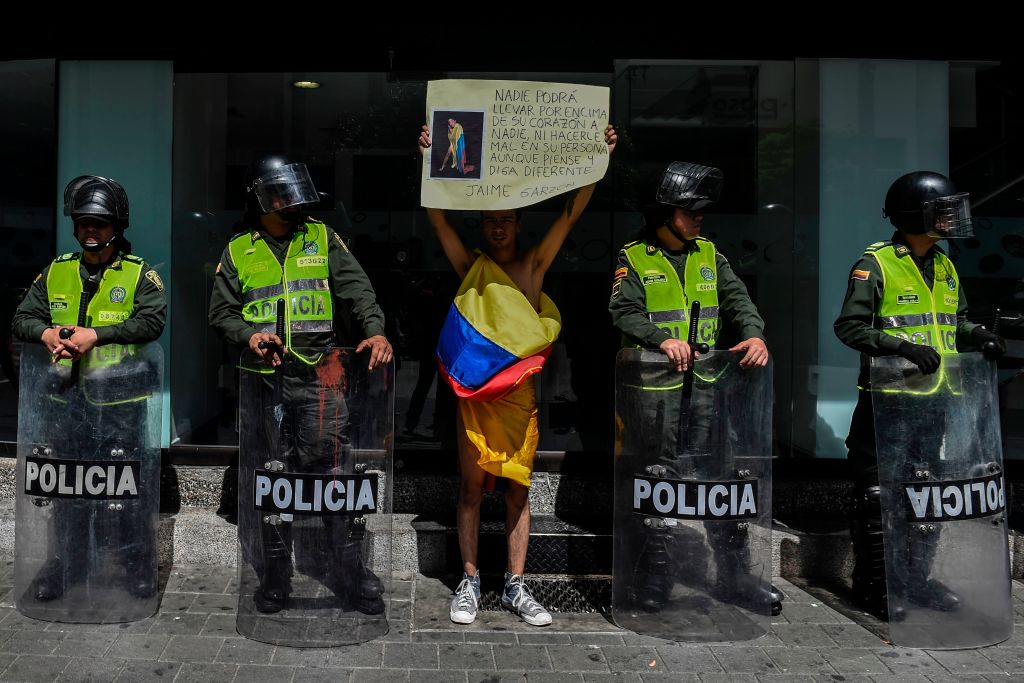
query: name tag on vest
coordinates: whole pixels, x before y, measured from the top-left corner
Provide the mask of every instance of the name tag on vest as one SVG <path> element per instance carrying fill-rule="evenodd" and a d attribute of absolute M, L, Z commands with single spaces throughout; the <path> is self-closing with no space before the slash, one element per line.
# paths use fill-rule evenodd
<path fill-rule="evenodd" d="M 897 295 L 897 304 L 915 304 L 919 303 L 919 296 L 916 294 L 906 294 L 902 295 Z"/>
<path fill-rule="evenodd" d="M 297 258 L 296 262 L 299 267 L 309 267 L 326 265 L 327 261 L 327 256 L 306 256 Z"/>
<path fill-rule="evenodd" d="M 650 274 L 642 276 L 642 282 L 644 286 L 652 284 L 661 283 L 667 282 L 667 276 L 659 273 L 660 274 Z"/>

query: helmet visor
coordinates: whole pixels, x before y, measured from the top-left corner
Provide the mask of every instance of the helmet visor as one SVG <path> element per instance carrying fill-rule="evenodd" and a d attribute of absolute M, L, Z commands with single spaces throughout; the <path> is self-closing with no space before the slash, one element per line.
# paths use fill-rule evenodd
<path fill-rule="evenodd" d="M 958 193 L 953 195 L 938 197 L 924 202 L 922 208 L 925 225 L 930 226 L 929 235 L 948 239 L 969 238 L 974 236 L 973 226 L 968 193 Z"/>
<path fill-rule="evenodd" d="M 306 204 L 315 204 L 320 200 L 305 164 L 301 163 L 294 163 L 280 167 L 257 178 L 253 183 L 253 190 L 263 213 L 271 213 Z"/>

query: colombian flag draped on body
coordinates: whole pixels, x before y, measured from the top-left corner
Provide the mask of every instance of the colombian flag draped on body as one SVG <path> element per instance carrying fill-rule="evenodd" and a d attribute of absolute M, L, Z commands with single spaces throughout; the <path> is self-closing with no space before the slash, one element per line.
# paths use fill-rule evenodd
<path fill-rule="evenodd" d="M 480 254 L 465 277 L 442 328 L 437 348 L 437 358 L 441 373 L 460 399 L 459 410 L 466 437 L 481 451 L 480 466 L 491 474 L 510 478 L 528 486 L 537 442 L 536 403 L 531 377 L 541 369 L 560 330 L 561 322 L 559 312 L 551 299 L 542 293 L 539 313 L 506 273 L 485 254 Z"/>

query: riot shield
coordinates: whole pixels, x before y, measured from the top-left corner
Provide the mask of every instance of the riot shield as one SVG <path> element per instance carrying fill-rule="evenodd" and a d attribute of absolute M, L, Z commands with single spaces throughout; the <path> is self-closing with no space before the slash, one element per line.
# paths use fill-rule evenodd
<path fill-rule="evenodd" d="M 324 647 L 363 642 L 385 634 L 389 628 L 387 616 L 391 592 L 391 482 L 394 364 L 368 371 L 369 354 L 340 348 L 290 349 L 282 364 L 273 370 L 250 352 L 244 353 L 240 362 L 238 566 L 239 594 L 236 629 L 243 636 L 268 643 L 296 647 Z"/>
<path fill-rule="evenodd" d="M 997 643 L 1011 636 L 1014 619 L 1009 568 L 1005 492 L 994 366 L 977 353 L 944 355 L 938 372 L 925 376 L 911 363 L 899 357 L 880 357 L 871 360 L 871 392 L 880 483 L 890 630 L 892 642 L 909 647 L 936 649 L 973 648 Z"/>
<path fill-rule="evenodd" d="M 140 620 L 157 612 L 158 567 L 156 537 L 159 507 L 160 437 L 162 410 L 162 352 L 156 342 L 142 346 L 108 345 L 96 347 L 77 362 L 54 362 L 44 346 L 26 343 L 21 358 L 18 441 L 16 521 L 15 601 L 18 611 L 33 618 L 62 622 L 107 623 Z"/>
<path fill-rule="evenodd" d="M 709 642 L 749 640 L 765 634 L 771 626 L 771 367 L 747 370 L 739 367 L 740 355 L 715 350 L 697 360 L 688 397 L 683 373 L 676 372 L 660 352 L 625 349 L 619 353 L 616 366 L 616 442 L 612 613 L 615 624 L 641 634 L 673 640 Z"/>

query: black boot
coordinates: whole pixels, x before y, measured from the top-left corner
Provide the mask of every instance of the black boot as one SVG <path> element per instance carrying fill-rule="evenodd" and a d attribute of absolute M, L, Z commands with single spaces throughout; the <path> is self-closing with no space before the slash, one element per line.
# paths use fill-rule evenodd
<path fill-rule="evenodd" d="M 290 579 L 292 572 L 290 545 L 290 522 L 286 522 L 276 515 L 266 515 L 261 524 L 263 547 L 263 565 L 260 577 L 260 585 L 254 594 L 254 602 L 257 610 L 262 613 L 270 614 L 279 612 L 286 607 L 291 590 Z"/>
<path fill-rule="evenodd" d="M 634 580 L 635 601 L 644 611 L 653 613 L 661 611 L 669 601 L 675 583 L 674 566 L 672 559 L 672 532 L 662 527 L 649 529 L 645 527 L 643 531 L 645 538 L 641 549 Z"/>
<path fill-rule="evenodd" d="M 960 599 L 953 591 L 936 579 L 929 578 L 932 563 L 938 547 L 940 530 L 937 524 L 911 524 L 910 529 L 910 537 L 908 543 L 909 557 L 907 587 L 906 593 L 908 600 L 918 606 L 941 611 L 954 611 L 960 607 Z"/>
<path fill-rule="evenodd" d="M 357 517 L 352 519 L 338 520 L 331 520 L 331 531 L 332 543 L 336 555 L 334 585 L 336 594 L 346 608 L 350 607 L 363 614 L 374 615 L 383 613 L 385 607 L 383 597 L 386 588 L 380 578 L 365 565 L 363 551 L 366 517 Z"/>
<path fill-rule="evenodd" d="M 125 563 L 125 571 L 124 584 L 129 593 L 135 597 L 142 599 L 146 599 L 155 595 L 158 585 L 158 575 L 153 572 L 151 563 L 140 561 L 144 558 L 132 558 Z"/>
<path fill-rule="evenodd" d="M 865 610 L 885 621 L 890 620 L 887 590 L 880 498 L 881 491 L 879 486 L 871 486 L 854 493 L 850 513 L 851 536 L 855 561 L 852 590 L 855 602 Z M 897 620 L 902 617 L 902 610 L 898 610 Z"/>
<path fill-rule="evenodd" d="M 747 531 L 737 523 L 715 522 L 708 525 L 708 538 L 711 543 L 717 572 L 716 582 L 712 587 L 712 595 L 721 601 L 733 604 L 758 608 L 768 602 L 772 616 L 781 614 L 783 594 L 761 575 L 760 568 L 757 574 L 752 572 L 752 565 Z"/>
<path fill-rule="evenodd" d="M 33 579 L 30 586 L 30 591 L 35 600 L 42 602 L 47 602 L 57 599 L 63 595 L 65 587 L 64 565 L 60 558 L 54 558 L 47 561 Z"/>

